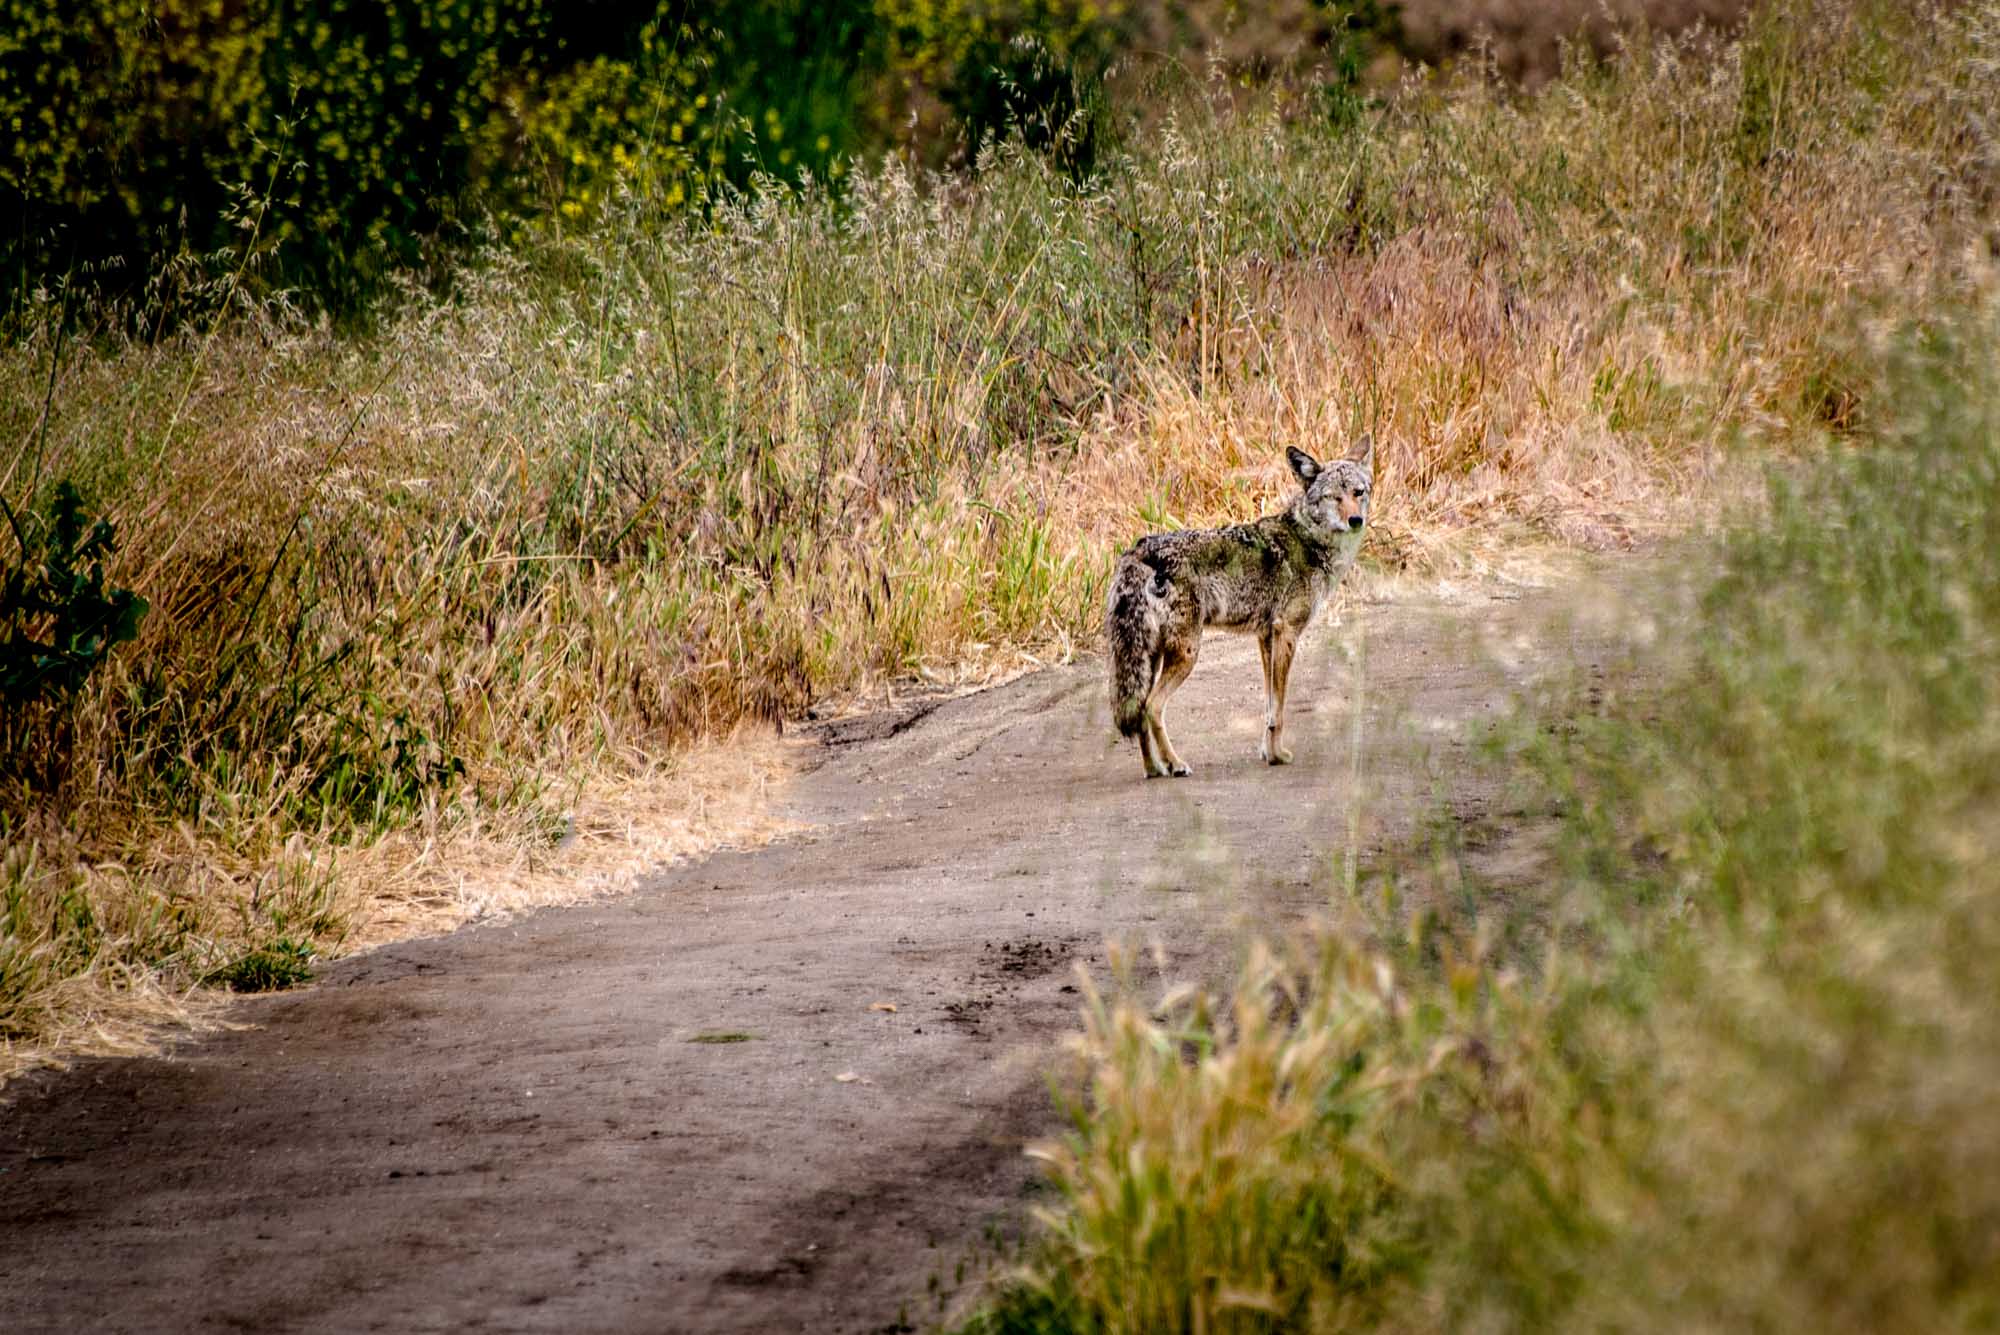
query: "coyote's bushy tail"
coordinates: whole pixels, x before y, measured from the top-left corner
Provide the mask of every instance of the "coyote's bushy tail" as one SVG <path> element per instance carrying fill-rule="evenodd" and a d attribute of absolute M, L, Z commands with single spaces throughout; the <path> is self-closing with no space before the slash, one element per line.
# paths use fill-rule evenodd
<path fill-rule="evenodd" d="M 1163 601 L 1157 588 L 1154 568 L 1128 554 L 1120 557 L 1112 577 L 1107 605 L 1106 626 L 1112 711 L 1118 731 L 1125 737 L 1137 736 L 1142 724 L 1146 700 L 1153 684 L 1154 661 L 1163 629 Z"/>

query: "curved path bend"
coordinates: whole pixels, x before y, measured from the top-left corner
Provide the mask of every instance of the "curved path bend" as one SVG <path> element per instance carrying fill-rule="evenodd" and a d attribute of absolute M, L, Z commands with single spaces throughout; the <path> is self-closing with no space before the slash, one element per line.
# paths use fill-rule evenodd
<path fill-rule="evenodd" d="M 1100 666 L 1082 663 L 895 716 L 824 727 L 780 802 L 810 833 L 663 871 L 630 896 L 385 948 L 335 965 L 309 990 L 243 1003 L 246 1027 L 148 1059 L 99 1059 L 22 1079 L 0 1098 L 0 1331 L 892 1331 L 926 1327 L 995 1236 L 1018 1235 L 1037 1184 L 1023 1145 L 1060 1129 L 1047 1084 L 1060 1039 L 1077 1026 L 1076 966 L 1102 971 L 1109 941 L 1162 945 L 1175 970 L 1225 978 L 1245 927 L 1280 927 L 1322 903 L 1355 810 L 1363 869 L 1448 804 L 1464 820 L 1485 819 L 1497 793 L 1471 761 L 1482 722 L 1506 706 L 1524 658 L 1568 661 L 1570 632 L 1551 632 L 1535 604 L 1476 595 L 1356 606 L 1309 634 L 1293 677 L 1290 768 L 1259 765 L 1260 673 L 1251 641 L 1213 636 L 1169 718 L 1194 778 L 1145 782 L 1130 744 L 1112 748 Z M 1351 690 L 1364 677 L 1365 705 L 1357 757 Z M 1360 667 L 1341 645 L 1365 634 Z"/>

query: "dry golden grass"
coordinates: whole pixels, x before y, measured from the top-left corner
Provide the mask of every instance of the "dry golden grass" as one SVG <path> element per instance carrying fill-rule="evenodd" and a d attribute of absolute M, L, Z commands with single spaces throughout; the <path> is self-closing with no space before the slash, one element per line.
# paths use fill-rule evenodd
<path fill-rule="evenodd" d="M 1435 66 L 1469 58 L 1488 63 L 1501 77 L 1533 89 L 1560 75 L 1566 45 L 1608 55 L 1635 33 L 1680 34 L 1698 27 L 1716 35 L 1735 31 L 1753 6 L 1748 0 L 1471 0 L 1405 0 L 1398 8 L 1401 44 L 1406 55 Z"/>
<path fill-rule="evenodd" d="M 1389 43 L 1375 53 L 1369 74 L 1392 80 L 1411 62 L 1443 70 L 1472 60 L 1515 85 L 1534 89 L 1561 75 L 1566 47 L 1601 57 L 1636 37 L 1685 35 L 1698 27 L 1718 38 L 1733 33 L 1753 6 L 1748 0 L 1397 0 L 1379 7 L 1393 15 Z M 1178 0 L 1156 3 L 1139 0 L 1124 5 L 1125 20 L 1136 35 L 1130 45 L 1140 59 L 1171 51 L 1182 61 L 1209 60 L 1235 72 L 1304 71 L 1327 62 L 1327 49 L 1342 8 L 1309 0 L 1271 0 L 1255 5 Z"/>
<path fill-rule="evenodd" d="M 772 800 L 792 770 L 799 743 L 784 742 L 768 730 L 752 726 L 730 739 L 689 746 L 667 763 L 634 762 L 587 784 L 569 805 L 553 843 L 545 830 L 523 830 L 521 812 L 501 810 L 487 820 L 467 819 L 440 836 L 404 830 L 339 858 L 338 880 L 358 895 L 345 948 L 352 950 L 451 930 L 465 923 L 628 892 L 651 871 L 725 847 L 754 847 L 805 828 L 772 812 Z"/>
<path fill-rule="evenodd" d="M 783 741 L 770 729 L 747 726 L 729 738 L 688 746 L 667 762 L 638 758 L 580 779 L 561 806 L 465 811 L 449 822 L 421 822 L 356 846 L 296 847 L 291 855 L 316 867 L 313 880 L 330 888 L 326 909 L 341 925 L 333 945 L 342 955 L 542 907 L 576 904 L 629 891 L 649 873 L 723 847 L 754 847 L 802 828 L 771 811 L 771 800 L 792 771 L 800 742 Z M 138 1055 L 156 1051 L 164 1041 L 229 1023 L 225 995 L 157 970 L 106 965 L 69 974 L 51 983 L 45 1003 L 56 1022 L 30 1038 L 0 1041 L 0 1083 L 33 1068 L 84 1055 Z M 94 894 L 108 903 L 123 897 L 109 882 L 127 871 L 99 866 Z M 221 882 L 223 871 L 206 861 L 200 874 Z"/>

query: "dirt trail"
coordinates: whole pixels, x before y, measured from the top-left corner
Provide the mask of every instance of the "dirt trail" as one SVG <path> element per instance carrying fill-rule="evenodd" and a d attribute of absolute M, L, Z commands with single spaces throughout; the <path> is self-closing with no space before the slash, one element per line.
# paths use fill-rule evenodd
<path fill-rule="evenodd" d="M 1486 817 L 1495 796 L 1471 749 L 1530 664 L 1569 662 L 1571 646 L 1541 615 L 1547 594 L 1497 600 L 1486 592 L 1361 605 L 1308 636 L 1293 677 L 1292 768 L 1259 765 L 1260 675 L 1251 641 L 1214 637 L 1169 719 L 1194 778 L 1144 782 L 1130 745 L 1113 748 L 1099 667 L 1079 664 L 925 709 L 829 727 L 785 801 L 814 833 L 664 872 L 633 896 L 383 949 L 338 965 L 312 990 L 245 1004 L 253 1028 L 189 1044 L 165 1059 L 95 1060 L 18 1082 L 0 1112 L 0 1330 L 888 1331 L 924 1325 L 990 1228 L 1018 1230 L 1035 1180 L 1022 1145 L 1058 1129 L 1046 1082 L 1059 1038 L 1076 1027 L 1075 964 L 1102 971 L 1108 940 L 1162 944 L 1177 971 L 1222 976 L 1246 925 L 1279 926 L 1320 904 L 1355 810 L 1363 869 L 1449 802 L 1462 818 Z M 1352 790 L 1350 690 L 1359 675 L 1366 685 L 1362 792 Z M 1360 669 L 1339 647 L 1365 634 Z"/>

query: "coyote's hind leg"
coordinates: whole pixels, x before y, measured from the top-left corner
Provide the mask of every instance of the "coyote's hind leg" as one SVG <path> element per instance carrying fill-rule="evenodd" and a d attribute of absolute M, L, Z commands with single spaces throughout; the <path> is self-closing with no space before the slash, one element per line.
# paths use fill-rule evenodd
<path fill-rule="evenodd" d="M 1160 756 L 1154 727 L 1149 717 L 1142 722 L 1138 735 L 1142 764 L 1147 778 L 1167 777 L 1170 772 Z"/>
<path fill-rule="evenodd" d="M 1146 703 L 1142 707 L 1142 713 L 1136 736 L 1146 779 L 1167 777 L 1169 773 L 1168 765 L 1162 757 L 1155 731 L 1151 699 L 1161 678 L 1160 661 L 1157 655 L 1152 662 Z"/>
<path fill-rule="evenodd" d="M 1184 682 L 1194 667 L 1195 652 L 1180 650 L 1170 644 L 1163 652 L 1163 666 L 1146 706 L 1146 730 L 1152 737 L 1158 754 L 1165 765 L 1165 772 L 1175 777 L 1188 777 L 1192 771 L 1174 749 L 1163 722 L 1164 709 L 1172 695 Z"/>

